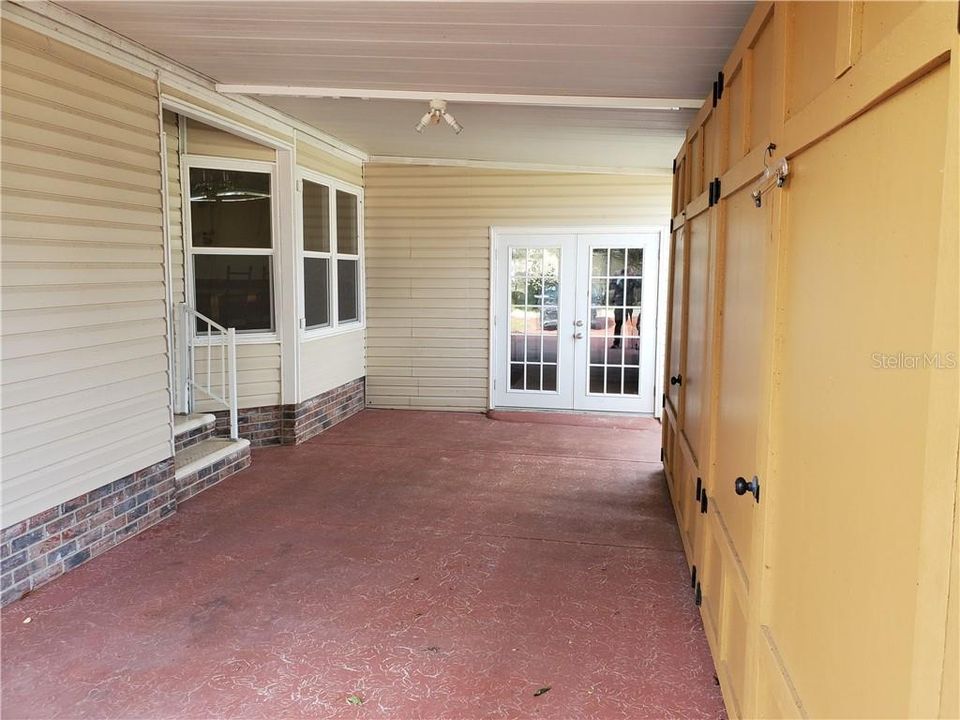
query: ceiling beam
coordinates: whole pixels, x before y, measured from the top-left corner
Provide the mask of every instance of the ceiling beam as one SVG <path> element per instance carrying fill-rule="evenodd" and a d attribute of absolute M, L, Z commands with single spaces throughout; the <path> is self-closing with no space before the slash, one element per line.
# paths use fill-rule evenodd
<path fill-rule="evenodd" d="M 658 176 L 668 176 L 672 174 L 671 168 L 646 168 L 623 166 L 591 166 L 519 162 L 489 161 L 454 158 L 371 155 L 368 160 L 369 163 L 452 167 L 465 167 L 500 170 L 511 170 L 537 172 L 599 174 Z"/>
<path fill-rule="evenodd" d="M 704 99 L 682 98 L 648 98 L 546 95 L 533 95 L 469 93 L 437 91 L 420 91 L 293 86 L 235 84 L 217 83 L 216 90 L 225 94 L 319 98 L 348 98 L 426 101 L 433 99 L 443 99 L 451 102 L 606 109 L 639 110 L 678 110 L 682 108 L 699 108 L 703 105 Z"/>

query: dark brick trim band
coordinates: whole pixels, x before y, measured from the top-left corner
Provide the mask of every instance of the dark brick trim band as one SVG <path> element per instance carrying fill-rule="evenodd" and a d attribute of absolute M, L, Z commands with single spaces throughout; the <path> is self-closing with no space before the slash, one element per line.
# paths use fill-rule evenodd
<path fill-rule="evenodd" d="M 242 408 L 238 410 L 238 431 L 240 437 L 249 440 L 253 447 L 260 447 L 281 445 L 283 406 L 275 405 L 250 408 Z M 216 421 L 216 430 L 215 435 L 219 437 L 229 437 L 230 430 L 229 411 L 215 411 Z"/>
<path fill-rule="evenodd" d="M 365 378 L 361 377 L 298 404 L 279 405 L 240 409 L 238 413 L 239 436 L 248 439 L 254 448 L 274 445 L 296 445 L 320 433 L 363 409 L 365 405 Z M 223 437 L 229 435 L 229 419 L 227 411 L 217 411 L 216 434 Z"/>
<path fill-rule="evenodd" d="M 283 429 L 282 440 L 283 444 L 292 445 L 299 444 L 321 433 L 327 429 L 364 409 L 365 403 L 365 378 L 359 378 L 298 404 L 283 406 Z"/>
<path fill-rule="evenodd" d="M 215 424 L 211 424 L 198 427 L 180 435 L 175 438 L 175 453 L 187 447 L 194 445 L 213 437 L 216 429 Z"/>
<path fill-rule="evenodd" d="M 181 503 L 200 492 L 207 489 L 234 474 L 250 466 L 251 462 L 250 446 L 246 446 L 242 449 L 222 459 L 207 467 L 177 480 L 176 502 Z"/>
<path fill-rule="evenodd" d="M 169 458 L 3 529 L 0 533 L 0 605 L 4 605 L 141 532 L 176 511 L 174 458 Z"/>

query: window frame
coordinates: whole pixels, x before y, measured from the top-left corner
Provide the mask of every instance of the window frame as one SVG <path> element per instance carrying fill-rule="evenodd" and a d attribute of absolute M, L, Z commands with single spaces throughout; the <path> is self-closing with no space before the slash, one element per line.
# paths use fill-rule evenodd
<path fill-rule="evenodd" d="M 298 324 L 301 340 L 305 341 L 352 332 L 366 330 L 364 237 L 364 205 L 363 188 L 322 173 L 298 165 L 296 176 L 296 239 L 298 291 Z M 330 244 L 329 252 L 304 250 L 303 196 L 303 181 L 312 182 L 327 187 L 329 208 L 328 216 Z M 305 283 L 304 258 L 323 258 L 328 260 L 328 311 L 329 321 L 327 325 L 310 328 L 306 327 L 305 308 Z M 357 254 L 339 253 L 337 229 L 336 191 L 346 192 L 357 197 Z M 357 261 L 357 319 L 343 322 L 339 321 L 339 290 L 338 263 L 340 259 Z"/>
<path fill-rule="evenodd" d="M 181 155 L 181 212 L 183 228 L 184 254 L 185 295 L 188 306 L 196 308 L 196 281 L 194 269 L 194 255 L 257 255 L 270 257 L 271 275 L 270 310 L 273 328 L 269 330 L 237 330 L 235 335 L 237 344 L 279 343 L 279 329 L 283 320 L 278 316 L 282 309 L 278 296 L 280 284 L 280 225 L 278 176 L 276 162 L 247 160 L 185 153 Z M 271 248 L 232 248 L 194 247 L 192 235 L 192 210 L 190 198 L 190 172 L 191 168 L 254 172 L 270 175 Z M 192 334 L 194 342 L 204 343 L 204 335 L 193 330 Z"/>

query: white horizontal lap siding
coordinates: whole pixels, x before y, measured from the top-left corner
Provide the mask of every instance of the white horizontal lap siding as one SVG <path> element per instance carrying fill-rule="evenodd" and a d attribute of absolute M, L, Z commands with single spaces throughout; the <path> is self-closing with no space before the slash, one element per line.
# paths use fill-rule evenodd
<path fill-rule="evenodd" d="M 237 363 L 237 382 L 238 404 L 239 408 L 250 408 L 277 405 L 281 404 L 280 386 L 281 378 L 281 358 L 280 345 L 277 341 L 268 343 L 238 343 L 236 351 Z M 206 373 L 209 365 L 214 392 L 221 395 L 221 389 L 216 384 L 220 381 L 221 357 L 219 349 L 215 346 L 210 348 L 210 361 L 208 362 L 207 348 L 201 343 L 194 347 L 195 370 L 197 382 L 206 385 Z M 211 412 L 225 409 L 222 404 L 206 401 L 201 393 L 198 397 L 196 409 L 201 412 Z"/>
<path fill-rule="evenodd" d="M 326 392 L 358 378 L 363 377 L 366 371 L 365 356 L 365 334 L 362 329 L 330 336 L 316 338 L 304 341 L 301 345 L 301 396 L 305 400 Z"/>
<path fill-rule="evenodd" d="M 171 456 L 165 322 L 160 152 L 155 83 L 7 21 L 2 28 L 2 282 L 2 454 L 3 527 Z"/>
<path fill-rule="evenodd" d="M 448 167 L 369 164 L 365 166 L 365 228 L 367 287 L 367 396 L 370 406 L 460 410 L 485 410 L 488 404 L 490 248 L 490 226 L 544 226 L 665 225 L 670 221 L 671 177 L 531 172 Z"/>

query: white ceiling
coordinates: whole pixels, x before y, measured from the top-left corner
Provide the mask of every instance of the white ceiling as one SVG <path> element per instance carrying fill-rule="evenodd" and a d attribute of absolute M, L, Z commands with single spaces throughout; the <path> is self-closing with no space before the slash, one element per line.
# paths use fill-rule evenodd
<path fill-rule="evenodd" d="M 568 2 L 346 1 L 281 2 L 221 0 L 174 2 L 139 0 L 65 0 L 60 4 L 222 83 L 428 92 L 442 98 L 445 92 L 635 98 L 704 98 L 752 8 L 752 2 L 639 2 L 572 1 Z M 450 109 L 467 129 L 457 137 L 445 126 L 428 128 L 421 137 L 412 128 L 427 107 L 425 102 L 294 97 L 260 97 L 264 101 L 372 154 L 610 167 L 667 167 L 676 151 L 691 112 L 516 106 L 452 103 Z"/>
<path fill-rule="evenodd" d="M 274 97 L 261 99 L 282 110 L 376 156 L 400 156 L 422 158 L 455 158 L 485 161 L 625 169 L 670 167 L 679 146 L 678 142 L 694 111 L 618 110 L 449 103 L 449 109 L 466 129 L 458 136 L 444 123 L 429 126 L 419 135 L 413 128 L 426 109 L 426 103 L 418 101 L 339 99 L 314 99 Z"/>

